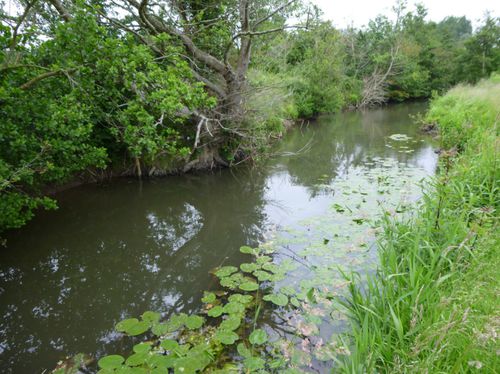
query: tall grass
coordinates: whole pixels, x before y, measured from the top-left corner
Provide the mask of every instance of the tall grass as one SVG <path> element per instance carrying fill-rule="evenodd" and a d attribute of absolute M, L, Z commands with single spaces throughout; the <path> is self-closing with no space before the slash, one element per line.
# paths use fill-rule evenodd
<path fill-rule="evenodd" d="M 498 365 L 498 345 L 497 336 L 500 332 L 500 316 L 497 298 L 499 289 L 499 258 L 498 211 L 500 207 L 498 150 L 500 145 L 497 126 L 500 104 L 500 79 L 494 77 L 474 87 L 461 86 L 452 90 L 446 95 L 433 101 L 427 118 L 438 123 L 443 149 L 439 174 L 429 183 L 416 213 L 404 221 L 386 220 L 379 248 L 380 265 L 376 274 L 365 279 L 353 274 L 349 295 L 343 302 L 353 322 L 351 336 L 352 353 L 339 363 L 343 372 L 460 373 L 481 369 L 494 373 Z"/>

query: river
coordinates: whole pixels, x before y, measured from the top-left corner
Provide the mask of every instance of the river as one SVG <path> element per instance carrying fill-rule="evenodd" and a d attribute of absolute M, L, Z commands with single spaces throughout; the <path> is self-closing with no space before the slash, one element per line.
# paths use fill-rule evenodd
<path fill-rule="evenodd" d="M 81 352 L 100 355 L 113 352 L 127 352 L 131 344 L 112 329 L 115 323 L 124 318 L 139 315 L 146 310 L 160 311 L 166 316 L 174 312 L 194 312 L 198 310 L 203 291 L 215 286 L 210 270 L 222 264 L 236 265 L 246 260 L 238 250 L 239 246 L 264 244 L 276 246 L 276 260 L 283 258 L 293 259 L 299 265 L 284 282 L 296 286 L 320 286 L 325 280 L 324 274 L 335 266 L 370 270 L 376 265 L 376 250 L 373 245 L 377 219 L 384 208 L 394 214 L 410 210 L 420 193 L 419 182 L 435 172 L 437 159 L 431 139 L 420 134 L 410 115 L 425 111 L 426 103 L 410 103 L 362 112 L 350 112 L 326 116 L 292 129 L 274 149 L 270 160 L 261 165 L 142 181 L 127 179 L 117 179 L 103 185 L 82 186 L 57 194 L 59 210 L 41 213 L 24 228 L 8 233 L 6 247 L 0 249 L 0 372 L 5 373 L 37 373 L 53 368 L 59 359 Z M 326 324 L 326 335 L 335 330 L 330 322 Z"/>

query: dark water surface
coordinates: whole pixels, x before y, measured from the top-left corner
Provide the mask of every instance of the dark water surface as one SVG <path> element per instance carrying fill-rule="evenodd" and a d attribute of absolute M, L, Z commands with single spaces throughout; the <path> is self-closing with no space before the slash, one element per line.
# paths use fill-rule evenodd
<path fill-rule="evenodd" d="M 378 161 L 390 173 L 399 169 L 410 179 L 410 197 L 418 195 L 417 182 L 435 170 L 436 157 L 429 139 L 420 135 L 409 116 L 425 109 L 425 104 L 415 103 L 394 106 L 362 113 L 355 112 L 323 117 L 316 122 L 292 129 L 276 148 L 276 156 L 265 165 L 251 169 L 224 170 L 211 174 L 188 175 L 140 182 L 121 178 L 103 186 L 91 185 L 79 187 L 57 195 L 60 208 L 56 211 L 41 213 L 23 229 L 7 234 L 7 248 L 0 248 L 0 373 L 38 373 L 54 367 L 57 361 L 68 355 L 80 352 L 100 354 L 128 350 L 129 346 L 112 330 L 115 323 L 124 318 L 139 315 L 146 310 L 156 310 L 165 313 L 197 311 L 203 291 L 210 288 L 214 281 L 208 271 L 222 264 L 236 264 L 246 261 L 237 249 L 244 244 L 256 245 L 281 232 L 289 234 L 306 226 L 305 222 L 330 212 L 337 186 L 358 186 L 359 191 L 369 191 L 374 184 L 363 179 Z M 331 227 L 341 227 L 342 219 L 336 217 Z M 393 134 L 404 134 L 410 138 L 394 140 Z M 399 198 L 403 191 L 395 190 L 391 195 Z M 372 193 L 382 194 L 380 189 Z"/>

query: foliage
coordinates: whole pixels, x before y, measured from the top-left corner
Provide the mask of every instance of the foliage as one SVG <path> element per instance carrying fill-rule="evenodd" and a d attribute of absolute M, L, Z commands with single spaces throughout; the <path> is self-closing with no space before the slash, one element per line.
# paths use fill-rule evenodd
<path fill-rule="evenodd" d="M 2 119 L 0 126 L 0 230 L 19 227 L 29 220 L 39 207 L 53 208 L 57 205 L 45 192 L 81 175 L 96 180 L 106 172 L 142 175 L 171 172 L 174 168 L 189 169 L 199 160 L 200 166 L 212 167 L 215 163 L 232 165 L 247 160 L 257 160 L 267 153 L 272 140 L 280 137 L 292 120 L 340 110 L 347 107 L 360 107 L 392 101 L 431 97 L 433 91 L 442 92 L 460 81 L 475 82 L 497 71 L 500 65 L 499 38 L 499 20 L 488 15 L 475 33 L 466 18 L 448 17 L 438 23 L 427 21 L 427 10 L 421 5 L 410 11 L 403 0 L 396 3 L 394 17 L 379 15 L 360 29 L 336 30 L 331 23 L 322 21 L 320 10 L 303 2 L 255 1 L 248 19 L 256 28 L 243 33 L 238 1 L 183 1 L 168 10 L 178 16 L 169 18 L 187 33 L 181 37 L 164 24 L 159 32 L 151 32 L 149 22 L 168 15 L 149 8 L 146 21 L 137 32 L 136 12 L 117 15 L 111 2 L 96 3 L 79 0 L 66 2 L 68 16 L 48 3 L 19 3 L 20 14 L 16 18 L 2 10 L 0 32 L 0 108 Z M 299 28 L 282 29 L 295 10 L 308 20 L 298 21 Z M 248 54 L 238 46 L 248 43 Z"/>
<path fill-rule="evenodd" d="M 347 372 L 374 371 L 403 372 L 467 372 L 472 367 L 494 371 L 498 361 L 490 334 L 498 325 L 496 314 L 496 295 L 487 288 L 498 289 L 499 278 L 495 269 L 498 265 L 498 213 L 500 206 L 500 197 L 498 183 L 498 145 L 497 106 L 490 103 L 498 98 L 498 83 L 496 78 L 475 87 L 460 87 L 433 102 L 429 115 L 442 129 L 442 144 L 448 147 L 455 144 L 462 152 L 447 151 L 442 156 L 442 172 L 428 187 L 417 213 L 402 221 L 387 220 L 379 251 L 380 266 L 378 272 L 363 279 L 355 275 L 351 277 L 350 296 L 343 302 L 353 322 L 351 336 L 354 353 L 340 362 L 342 369 Z M 473 129 L 458 137 L 453 128 L 463 129 L 471 120 Z M 479 290 L 486 291 L 478 297 Z"/>
<path fill-rule="evenodd" d="M 200 84 L 192 81 L 189 69 L 179 56 L 179 50 L 169 45 L 169 39 L 164 35 L 157 36 L 158 41 L 165 44 L 171 55 L 169 60 L 157 61 L 148 47 L 138 43 L 132 36 L 110 35 L 109 31 L 98 24 L 94 16 L 83 10 L 75 14 L 70 22 L 58 23 L 52 31 L 49 39 L 40 43 L 36 40 L 17 46 L 15 51 L 4 49 L 0 56 L 3 70 L 0 83 L 1 120 L 0 125 L 0 192 L 1 229 L 19 227 L 33 216 L 33 212 L 37 207 L 54 208 L 55 202 L 41 194 L 47 185 L 56 185 L 66 182 L 76 174 L 90 169 L 112 167 L 112 161 L 124 157 L 140 160 L 147 166 L 152 166 L 158 157 L 186 157 L 191 151 L 185 140 L 194 130 L 186 126 L 187 119 L 177 113 L 185 108 L 192 109 L 213 105 L 213 99 L 209 99 Z M 9 40 L 9 29 L 3 29 L 3 40 Z M 11 61 L 16 53 L 18 61 Z"/>

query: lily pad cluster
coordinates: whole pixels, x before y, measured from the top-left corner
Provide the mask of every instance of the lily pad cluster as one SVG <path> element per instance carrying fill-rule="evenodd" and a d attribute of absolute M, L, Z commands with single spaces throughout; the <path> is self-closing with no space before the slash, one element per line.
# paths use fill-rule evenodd
<path fill-rule="evenodd" d="M 257 325 L 257 321 L 263 310 L 289 306 L 292 307 L 300 305 L 292 287 L 282 287 L 280 291 L 274 292 L 272 285 L 284 279 L 287 272 L 294 267 L 290 262 L 275 264 L 271 256 L 272 250 L 242 246 L 240 252 L 253 256 L 253 261 L 236 266 L 225 266 L 215 269 L 213 273 L 219 280 L 220 290 L 204 293 L 202 300 L 204 307 L 200 314 L 187 315 L 183 313 L 172 315 L 167 321 L 163 321 L 159 312 L 147 311 L 139 318 L 129 318 L 117 323 L 115 327 L 117 331 L 129 336 L 145 335 L 145 341 L 134 346 L 132 354 L 126 358 L 120 355 L 111 355 L 103 357 L 98 361 L 99 374 L 122 373 L 181 373 L 185 374 L 201 372 L 223 373 L 280 371 L 286 373 L 299 372 L 289 366 L 279 348 L 282 343 L 278 338 L 272 339 L 266 330 Z"/>

